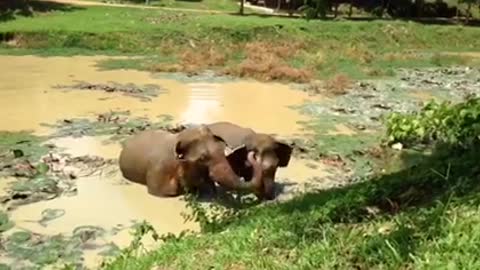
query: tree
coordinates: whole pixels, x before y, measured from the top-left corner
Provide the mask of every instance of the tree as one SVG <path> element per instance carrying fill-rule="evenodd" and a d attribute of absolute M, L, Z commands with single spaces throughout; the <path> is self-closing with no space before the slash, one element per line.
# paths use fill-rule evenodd
<path fill-rule="evenodd" d="M 245 0 L 240 0 L 240 6 L 239 13 L 240 15 L 244 15 L 244 6 Z"/>
<path fill-rule="evenodd" d="M 468 24 L 471 18 L 472 13 L 471 12 L 472 6 L 476 4 L 479 5 L 480 5 L 480 0 L 458 0 L 457 6 L 457 10 L 458 10 L 460 3 L 465 4 L 467 5 L 466 12 L 466 24 Z"/>

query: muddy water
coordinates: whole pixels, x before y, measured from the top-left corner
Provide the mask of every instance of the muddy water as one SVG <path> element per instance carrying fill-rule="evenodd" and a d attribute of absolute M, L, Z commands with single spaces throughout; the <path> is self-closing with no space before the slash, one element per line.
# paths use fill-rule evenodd
<path fill-rule="evenodd" d="M 16 131 L 31 130 L 38 134 L 47 134 L 53 131 L 40 124 L 75 117 L 90 117 L 112 110 L 130 110 L 134 116 L 146 116 L 153 119 L 162 114 L 172 115 L 176 122 L 203 123 L 226 120 L 250 127 L 259 131 L 287 136 L 301 133 L 301 127 L 296 122 L 308 120 L 287 106 L 300 104 L 308 96 L 304 93 L 292 90 L 283 85 L 251 82 L 237 82 L 217 84 L 209 83 L 195 83 L 187 84 L 171 80 L 153 78 L 149 73 L 129 70 L 109 71 L 100 71 L 95 68 L 96 62 L 103 57 L 58 57 L 44 58 L 29 56 L 0 56 L 0 106 L 2 113 L 0 120 L 0 130 Z M 147 194 L 145 187 L 129 183 L 122 179 L 115 166 L 113 174 L 102 173 L 97 175 L 77 178 L 78 195 L 41 202 L 20 207 L 10 213 L 18 227 L 42 234 L 71 233 L 74 228 L 81 225 L 94 225 L 108 229 L 119 227 L 127 228 L 135 221 L 147 220 L 161 233 L 177 233 L 185 229 L 198 230 L 197 224 L 184 223 L 181 212 L 185 210 L 184 203 L 180 198 L 157 198 Z M 117 94 L 95 91 L 63 90 L 52 88 L 56 85 L 72 85 L 77 80 L 96 83 L 134 83 L 138 85 L 154 84 L 166 89 L 168 93 L 162 94 L 148 102 Z M 50 141 L 66 152 L 75 155 L 96 155 L 108 158 L 117 158 L 120 150 L 119 143 L 102 143 L 108 137 L 90 137 L 76 138 L 66 137 Z M 327 175 L 323 167 L 318 165 L 313 167 L 303 161 L 293 159 L 288 168 L 279 170 L 278 177 L 294 179 L 292 185 L 301 184 L 314 175 Z M 31 221 L 40 219 L 42 210 L 49 209 L 65 209 L 65 215 L 49 222 L 46 227 Z M 132 238 L 126 229 L 111 235 L 105 241 L 112 241 L 123 248 Z M 87 265 L 95 265 L 100 260 L 95 252 L 88 252 Z"/>
<path fill-rule="evenodd" d="M 186 84 L 171 80 L 161 80 L 152 78 L 149 73 L 129 70 L 113 71 L 99 71 L 94 67 L 99 57 L 60 57 L 44 58 L 29 56 L 0 56 L 0 106 L 4 115 L 0 120 L 0 129 L 13 131 L 29 129 L 33 129 L 38 133 L 49 132 L 47 128 L 39 126 L 44 122 L 51 123 L 57 120 L 66 118 L 90 116 L 96 113 L 112 110 L 130 110 L 134 115 L 141 116 L 156 117 L 161 114 L 171 114 L 177 121 L 196 123 L 205 123 L 222 120 L 228 120 L 257 129 L 288 135 L 299 132 L 298 120 L 307 120 L 297 112 L 286 107 L 300 103 L 308 96 L 298 91 L 292 91 L 288 87 L 278 84 L 263 84 L 251 82 L 216 84 Z M 51 86 L 74 84 L 74 79 L 94 83 L 102 83 L 115 82 L 124 84 L 133 83 L 138 85 L 155 84 L 169 91 L 150 102 L 145 102 L 126 96 L 93 91 L 59 91 Z"/>

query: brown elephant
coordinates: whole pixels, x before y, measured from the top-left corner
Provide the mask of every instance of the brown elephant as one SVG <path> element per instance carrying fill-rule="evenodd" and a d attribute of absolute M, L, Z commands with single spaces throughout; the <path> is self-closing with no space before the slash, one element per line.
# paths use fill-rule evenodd
<path fill-rule="evenodd" d="M 256 152 L 256 159 L 261 164 L 263 177 L 262 180 L 262 190 L 261 197 L 271 200 L 275 198 L 275 190 L 274 186 L 275 176 L 278 167 L 284 167 L 288 166 L 292 152 L 292 147 L 285 143 L 277 140 L 268 134 L 258 133 L 251 129 L 242 127 L 229 122 L 217 122 L 207 125 L 214 134 L 223 138 L 227 144 L 233 147 L 240 148 L 244 147 L 246 151 L 237 151 L 229 156 L 229 161 L 236 174 L 242 177 L 247 181 L 251 180 L 253 175 L 253 170 L 247 162 L 246 164 L 247 157 L 246 153 L 252 151 Z"/>
<path fill-rule="evenodd" d="M 250 162 L 254 169 L 254 179 L 251 183 L 242 181 L 232 169 L 226 157 L 225 152 L 228 148 L 224 140 L 219 136 L 214 135 L 205 125 L 192 128 L 188 128 L 178 133 L 174 134 L 164 131 L 147 130 L 135 135 L 124 143 L 119 159 L 119 165 L 123 176 L 130 181 L 146 185 L 150 194 L 163 197 L 180 195 L 186 191 L 192 191 L 206 185 L 215 191 L 215 185 L 212 180 L 227 189 L 249 191 L 256 193 L 261 192 L 261 165 L 255 161 L 253 152 L 248 154 Z M 239 148 L 230 153 L 232 154 L 244 156 L 248 153 L 243 153 L 246 149 Z"/>

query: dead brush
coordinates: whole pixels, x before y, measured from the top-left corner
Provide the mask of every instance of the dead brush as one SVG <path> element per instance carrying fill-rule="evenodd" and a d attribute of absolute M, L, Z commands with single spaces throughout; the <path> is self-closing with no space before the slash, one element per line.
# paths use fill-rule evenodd
<path fill-rule="evenodd" d="M 182 53 L 180 57 L 181 61 L 181 65 L 185 68 L 186 71 L 190 70 L 208 68 L 208 67 L 223 66 L 226 61 L 226 56 L 213 47 L 210 47 L 206 49 L 199 48 L 197 49 L 189 49 Z"/>
<path fill-rule="evenodd" d="M 300 50 L 304 49 L 304 43 L 294 42 L 282 42 L 274 44 L 274 43 L 262 41 L 256 41 L 245 44 L 244 51 L 248 58 L 255 58 L 259 55 L 268 54 L 272 54 L 282 59 L 286 59 L 290 57 L 295 56 Z"/>
<path fill-rule="evenodd" d="M 239 76 L 240 77 L 250 77 L 265 81 L 280 80 L 284 80 L 302 83 L 303 82 L 307 82 L 312 78 L 312 73 L 307 70 L 291 67 L 281 59 L 270 54 L 260 57 L 262 58 L 251 59 L 247 58 L 238 65 L 225 71 L 226 74 Z"/>
<path fill-rule="evenodd" d="M 221 66 L 225 65 L 226 61 L 226 54 L 219 51 L 213 47 L 201 48 L 202 47 L 194 49 L 190 48 L 183 51 L 180 55 L 180 59 L 179 64 L 157 64 L 151 67 L 150 70 L 161 72 L 180 72 L 195 73 L 201 70 L 209 68 Z"/>
<path fill-rule="evenodd" d="M 296 54 L 300 45 L 283 43 L 279 45 L 272 45 L 271 43 L 261 42 L 250 42 L 245 45 L 244 50 L 246 55 L 246 59 L 236 66 L 225 70 L 226 74 L 239 76 L 240 77 L 250 77 L 265 81 L 280 80 L 284 80 L 296 82 L 308 82 L 311 78 L 313 73 L 308 70 L 296 68 L 289 66 L 285 59 L 286 59 Z"/>
<path fill-rule="evenodd" d="M 347 75 L 343 74 L 337 74 L 332 78 L 324 82 L 324 93 L 336 96 L 343 95 L 347 94 L 349 89 L 353 86 L 353 82 Z"/>

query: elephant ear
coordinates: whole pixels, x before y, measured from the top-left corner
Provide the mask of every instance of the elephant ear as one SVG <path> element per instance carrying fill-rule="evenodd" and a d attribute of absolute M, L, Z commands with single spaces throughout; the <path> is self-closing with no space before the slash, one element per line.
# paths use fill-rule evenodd
<path fill-rule="evenodd" d="M 231 167 L 237 175 L 242 176 L 246 166 L 245 163 L 247 160 L 247 149 L 245 145 L 242 145 L 230 150 L 228 154 L 226 152 L 226 157 Z"/>
<path fill-rule="evenodd" d="M 277 147 L 275 151 L 279 160 L 278 166 L 281 167 L 287 167 L 291 158 L 291 156 L 293 149 L 291 146 L 286 143 L 278 141 L 277 142 Z"/>
<path fill-rule="evenodd" d="M 184 160 L 185 154 L 187 147 L 187 143 L 186 143 L 183 141 L 180 140 L 176 142 L 175 147 L 175 157 L 179 160 Z"/>
<path fill-rule="evenodd" d="M 225 147 L 230 149 L 232 148 L 229 148 L 226 142 L 222 137 L 215 135 L 213 135 L 214 139 L 223 143 L 227 146 Z"/>

